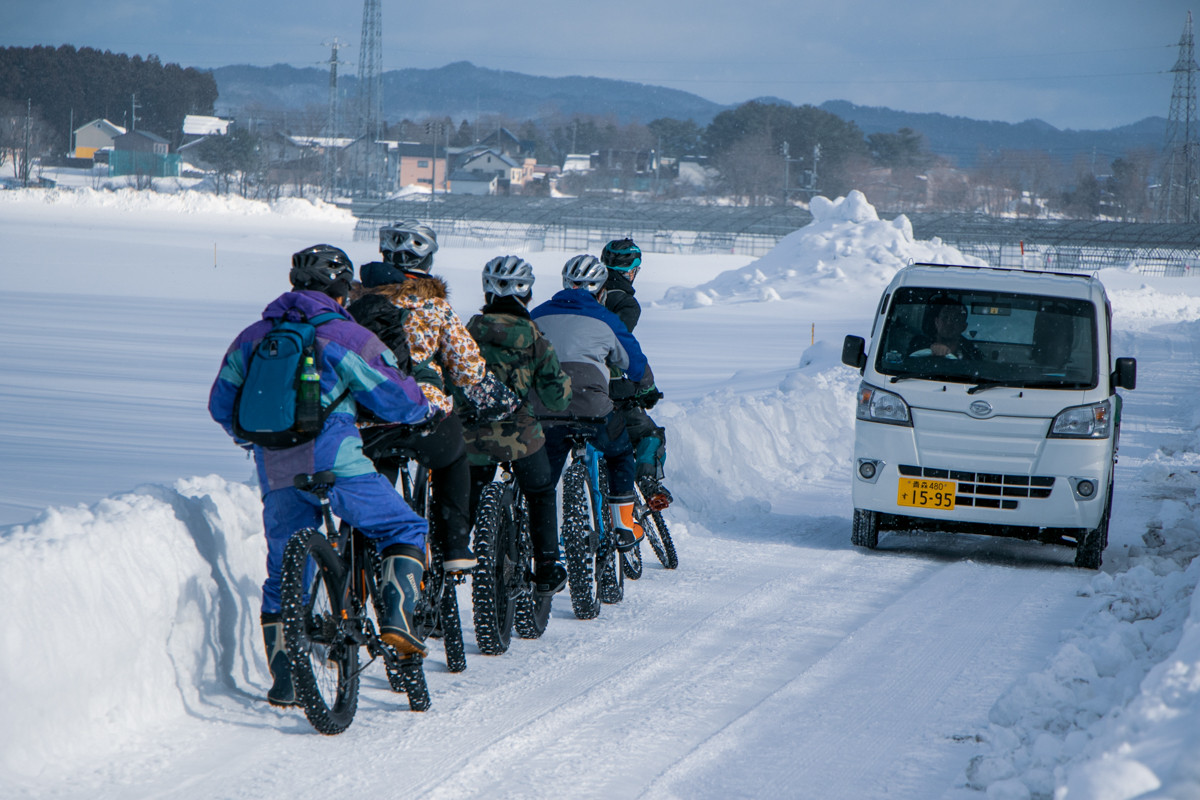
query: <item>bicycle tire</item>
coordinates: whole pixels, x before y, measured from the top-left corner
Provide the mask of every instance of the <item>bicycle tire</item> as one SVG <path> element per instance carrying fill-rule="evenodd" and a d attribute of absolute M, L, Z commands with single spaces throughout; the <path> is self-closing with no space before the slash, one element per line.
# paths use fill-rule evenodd
<path fill-rule="evenodd" d="M 658 559 L 665 569 L 673 570 L 678 567 L 678 558 L 676 548 L 662 513 L 658 511 L 651 511 L 642 521 L 645 536 Z M 639 481 L 636 486 L 640 501 L 644 506 L 650 487 L 643 481 Z"/>
<path fill-rule="evenodd" d="M 431 696 L 429 692 L 423 668 L 423 658 L 418 653 L 409 656 L 401 662 L 400 671 L 400 678 L 403 682 L 408 699 L 410 710 L 416 712 L 427 711 L 431 704 Z"/>
<path fill-rule="evenodd" d="M 514 570 L 520 566 L 509 555 L 516 549 L 512 518 L 502 506 L 504 488 L 502 483 L 490 483 L 482 492 L 476 517 L 474 545 L 477 565 L 472 574 L 472 601 L 475 638 L 481 652 L 486 655 L 501 655 L 509 649 L 516 608 L 516 599 L 510 595 Z"/>
<path fill-rule="evenodd" d="M 538 595 L 532 592 L 518 598 L 514 620 L 514 627 L 519 637 L 530 640 L 540 638 L 548 626 L 552 605 L 553 595 Z"/>
<path fill-rule="evenodd" d="M 313 727 L 322 734 L 335 735 L 347 729 L 353 720 L 357 708 L 359 684 L 359 646 L 341 628 L 344 613 L 353 616 L 354 610 L 341 606 L 347 577 L 345 563 L 322 534 L 312 529 L 304 529 L 293 535 L 285 547 L 282 565 L 281 594 L 285 638 L 297 699 Z"/>
<path fill-rule="evenodd" d="M 624 582 L 625 574 L 622 568 L 620 555 L 616 548 L 616 538 L 615 525 L 610 504 L 608 499 L 610 495 L 608 473 L 605 463 L 601 461 L 598 475 L 599 481 L 599 498 L 600 518 L 596 521 L 599 528 L 604 532 L 600 537 L 601 545 L 596 555 L 596 571 L 599 597 L 603 603 L 612 604 L 621 602 L 624 597 Z"/>
<path fill-rule="evenodd" d="M 629 551 L 620 553 L 620 562 L 622 571 L 626 578 L 632 580 L 638 580 L 642 576 L 643 570 L 643 563 L 640 544 Z"/>
<path fill-rule="evenodd" d="M 463 672 L 467 667 L 459 607 L 455 582 L 447 577 L 444 583 L 440 613 L 440 619 L 448 671 L 455 673 Z"/>
<path fill-rule="evenodd" d="M 589 523 L 592 515 L 587 506 L 588 499 L 585 476 L 585 468 L 582 462 L 576 462 L 567 469 L 563 481 L 563 521 L 562 532 L 563 548 L 568 574 L 568 588 L 574 612 L 577 618 L 584 620 L 594 619 L 599 613 L 601 607 L 595 579 L 595 548 Z"/>

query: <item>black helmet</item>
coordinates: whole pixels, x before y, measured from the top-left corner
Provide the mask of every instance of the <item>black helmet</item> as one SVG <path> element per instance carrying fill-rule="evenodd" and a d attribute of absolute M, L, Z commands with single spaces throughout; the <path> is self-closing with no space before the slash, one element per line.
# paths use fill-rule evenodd
<path fill-rule="evenodd" d="M 483 271 L 482 280 L 484 292 L 496 297 L 507 296 L 525 297 L 529 295 L 535 279 L 531 264 L 517 256 L 509 255 L 494 258 L 487 263 Z"/>
<path fill-rule="evenodd" d="M 293 254 L 290 277 L 293 288 L 320 291 L 334 298 L 342 298 L 348 296 L 353 276 L 353 264 L 345 252 L 339 248 L 326 244 L 316 244 Z"/>
<path fill-rule="evenodd" d="M 626 238 L 618 240 L 610 241 L 603 249 L 600 257 L 603 264 L 608 268 L 620 271 L 625 271 L 638 268 L 641 262 L 641 250 L 631 239 Z"/>
<path fill-rule="evenodd" d="M 414 270 L 428 272 L 432 266 L 433 255 L 438 249 L 436 234 L 430 227 L 415 220 L 404 220 L 380 229 L 380 250 L 385 262 L 406 270 Z"/>
<path fill-rule="evenodd" d="M 562 273 L 563 285 L 565 289 L 580 288 L 586 288 L 592 295 L 597 295 L 604 286 L 607 279 L 607 269 L 595 256 L 588 254 L 582 254 L 570 258 L 564 265 Z"/>

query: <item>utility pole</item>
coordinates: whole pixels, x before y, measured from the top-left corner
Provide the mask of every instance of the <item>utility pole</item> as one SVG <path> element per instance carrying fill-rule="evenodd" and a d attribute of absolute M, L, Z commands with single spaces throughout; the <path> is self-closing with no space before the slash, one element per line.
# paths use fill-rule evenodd
<path fill-rule="evenodd" d="M 24 153 L 22 161 L 22 185 L 28 188 L 31 169 L 30 158 L 31 136 L 31 98 L 27 98 L 27 114 L 25 123 L 24 142 Z"/>
<path fill-rule="evenodd" d="M 136 91 L 131 96 L 130 131 L 136 131 L 136 123 L 138 119 L 137 110 L 142 106 L 136 102 Z"/>

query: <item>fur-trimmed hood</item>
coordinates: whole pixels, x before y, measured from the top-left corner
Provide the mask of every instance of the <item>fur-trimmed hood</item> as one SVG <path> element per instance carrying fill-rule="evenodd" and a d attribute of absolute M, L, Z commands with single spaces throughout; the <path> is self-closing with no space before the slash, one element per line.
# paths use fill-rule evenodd
<path fill-rule="evenodd" d="M 391 271 L 403 276 L 401 281 L 389 283 L 377 283 L 371 287 L 357 282 L 351 288 L 351 301 L 368 294 L 380 294 L 393 303 L 406 297 L 421 301 L 432 299 L 446 300 L 448 296 L 448 287 L 441 277 L 410 272 L 401 273 L 391 267 Z M 373 275 L 370 268 L 377 264 L 381 267 L 387 266 L 378 261 L 362 265 L 359 272 L 368 278 L 367 283 L 373 283 L 369 278 L 379 276 Z"/>

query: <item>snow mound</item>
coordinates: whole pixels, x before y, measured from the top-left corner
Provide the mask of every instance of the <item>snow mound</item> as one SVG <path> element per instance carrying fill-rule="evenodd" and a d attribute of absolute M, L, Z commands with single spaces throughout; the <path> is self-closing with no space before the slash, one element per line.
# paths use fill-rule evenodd
<path fill-rule="evenodd" d="M 891 221 L 881 220 L 862 192 L 856 190 L 835 200 L 817 196 L 809 205 L 814 220 L 808 225 L 784 237 L 773 250 L 745 267 L 723 273 L 713 280 L 696 287 L 674 287 L 665 294 L 663 302 L 691 308 L 725 302 L 764 302 L 815 295 L 832 295 L 849 290 L 881 290 L 901 267 L 913 262 L 981 264 L 985 263 L 937 240 L 915 241 L 910 220 L 902 215 Z"/>
<path fill-rule="evenodd" d="M 245 698 L 269 681 L 258 630 L 259 582 L 265 551 L 259 496 L 253 488 L 211 476 L 178 481 L 173 487 L 149 486 L 85 507 L 49 509 L 30 524 L 6 529 L 0 537 L 0 581 L 10 598 L 20 598 L 21 613 L 7 615 L 0 647 L 0 702 L 6 721 L 0 728 L 0 773 L 35 779 L 66 763 L 81 763 L 153 735 L 153 729 L 221 699 Z"/>
<path fill-rule="evenodd" d="M 858 373 L 832 359 L 833 347 L 821 341 L 803 353 L 800 368 L 787 373 L 776 389 L 752 394 L 736 394 L 730 389 L 722 389 L 686 406 L 670 403 L 660 404 L 653 413 L 657 422 L 668 430 L 668 483 L 690 513 L 714 513 L 718 519 L 735 509 L 745 510 L 748 503 L 765 512 L 770 510 L 770 503 L 763 498 L 792 495 L 799 488 L 832 478 L 844 481 L 853 450 L 854 395 L 859 381 Z"/>
<path fill-rule="evenodd" d="M 1192 726 L 1200 715 L 1200 596 L 1194 592 L 1200 577 L 1200 524 L 1200 473 L 1180 466 L 1173 457 L 1162 453 L 1141 469 L 1139 490 L 1163 499 L 1154 516 L 1148 520 L 1141 546 L 1129 548 L 1129 569 L 1116 574 L 1098 573 L 1087 590 L 1094 604 L 1082 629 L 1072 631 L 1046 668 L 1015 684 L 996 701 L 990 712 L 984 752 L 974 757 L 966 769 L 967 785 L 994 797 L 1027 797 L 1059 800 L 1200 797 L 1200 737 Z M 1165 786 L 1164 794 L 1144 794 Z"/>

